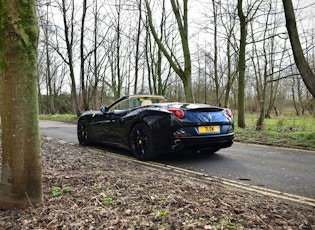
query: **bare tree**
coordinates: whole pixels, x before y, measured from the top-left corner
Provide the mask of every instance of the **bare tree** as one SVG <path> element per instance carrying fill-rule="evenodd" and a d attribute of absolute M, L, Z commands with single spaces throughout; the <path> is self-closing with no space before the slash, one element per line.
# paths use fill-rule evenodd
<path fill-rule="evenodd" d="M 106 50 L 107 48 L 107 61 L 109 66 L 110 72 L 108 75 L 109 77 L 103 79 L 104 84 L 110 88 L 114 94 L 114 98 L 117 98 L 121 96 L 124 81 L 122 71 L 124 67 L 123 64 L 123 57 L 122 52 L 124 51 L 122 48 L 123 43 L 122 42 L 122 31 L 123 31 L 122 27 L 123 1 L 121 0 L 115 0 L 115 4 L 111 7 L 109 5 L 110 17 L 110 22 L 109 27 L 111 28 L 111 32 L 108 36 Z"/>
<path fill-rule="evenodd" d="M 193 27 L 199 26 L 198 27 L 199 32 L 195 32 L 197 38 L 200 30 L 203 33 L 207 33 L 207 36 L 201 36 L 204 40 L 205 44 L 201 45 L 199 40 L 197 44 L 198 50 L 198 60 L 201 60 L 201 53 L 204 53 L 204 64 L 198 66 L 199 72 L 198 76 L 200 80 L 203 76 L 205 79 L 197 84 L 202 84 L 203 88 L 198 85 L 198 91 L 194 93 L 196 98 L 198 93 L 201 93 L 204 98 L 203 102 L 218 105 L 230 106 L 231 91 L 237 75 L 238 48 L 236 36 L 237 24 L 236 26 L 237 15 L 235 3 L 222 1 L 210 1 L 213 4 L 209 4 L 209 1 L 201 1 L 200 9 L 200 16 Z M 202 21 L 204 17 L 206 20 Z"/>
<path fill-rule="evenodd" d="M 171 66 L 167 63 L 163 64 L 163 56 L 162 52 L 160 48 L 154 40 L 151 35 L 150 30 L 148 23 L 148 18 L 146 21 L 146 34 L 145 49 L 146 61 L 148 73 L 148 80 L 149 90 L 151 94 L 155 94 L 164 95 L 166 94 L 167 86 L 169 84 L 169 80 L 171 76 Z M 166 40 L 169 38 L 167 34 L 166 23 L 166 15 L 165 0 L 162 0 L 162 13 L 160 22 L 159 27 L 160 34 L 159 39 L 162 41 Z M 174 45 L 170 43 L 169 47 L 171 50 Z"/>
<path fill-rule="evenodd" d="M 247 29 L 248 22 L 253 19 L 254 15 L 255 15 L 263 1 L 257 0 L 255 1 L 251 4 L 247 6 L 247 10 L 246 14 L 244 13 L 243 6 L 243 0 L 238 0 L 238 4 L 237 7 L 238 11 L 238 15 L 240 22 L 240 43 L 239 52 L 238 69 L 239 73 L 238 80 L 238 127 L 243 128 L 245 128 L 246 124 L 245 123 L 245 77 L 246 61 Z"/>
<path fill-rule="evenodd" d="M 227 3 L 227 6 L 225 12 L 226 17 L 226 21 L 223 21 L 223 18 L 221 17 L 222 22 L 221 23 L 223 26 L 225 30 L 226 34 L 226 53 L 227 65 L 226 63 L 227 69 L 227 80 L 225 88 L 224 104 L 222 105 L 225 107 L 230 107 L 230 100 L 231 96 L 230 96 L 232 88 L 237 76 L 237 65 L 233 57 L 236 57 L 236 53 L 233 48 L 234 47 L 236 46 L 235 35 L 234 37 L 236 22 L 236 16 L 235 9 L 233 9 L 231 13 L 230 10 L 230 3 Z"/>
<path fill-rule="evenodd" d="M 270 74 L 270 80 L 269 78 L 270 88 L 269 103 L 268 107 L 266 111 L 265 117 L 267 118 L 271 118 L 271 112 L 273 109 L 276 115 L 277 116 L 278 116 L 278 112 L 276 107 L 275 104 L 276 99 L 280 81 L 274 80 L 281 77 L 281 71 L 279 71 L 275 72 L 274 63 L 272 65 L 272 70 Z M 285 38 L 283 44 L 284 44 L 282 48 L 280 60 L 279 58 L 279 64 L 278 69 L 281 69 L 284 62 L 285 54 L 287 52 L 286 45 L 287 38 Z M 272 39 L 272 49 L 274 50 L 276 49 L 274 45 L 275 41 L 274 42 L 275 38 L 274 36 Z M 273 54 L 270 55 L 274 55 L 274 52 Z"/>
<path fill-rule="evenodd" d="M 71 82 L 71 91 L 72 105 L 73 113 L 79 116 L 80 115 L 80 111 L 77 97 L 76 82 L 74 68 L 74 57 L 73 53 L 74 51 L 74 39 L 75 35 L 74 32 L 74 17 L 75 13 L 74 0 L 70 0 L 70 2 L 68 5 L 67 0 L 62 0 L 61 5 L 59 5 L 59 9 L 61 10 L 63 22 L 64 30 L 64 36 L 66 47 L 66 58 L 64 55 L 62 51 L 57 47 L 55 48 L 58 53 L 64 61 L 68 65 Z M 69 22 L 67 21 L 68 17 L 69 9 L 70 11 L 70 20 Z"/>
<path fill-rule="evenodd" d="M 293 6 L 291 0 L 282 0 L 286 19 L 286 25 L 289 35 L 292 48 L 295 62 L 303 80 L 306 86 L 314 98 L 315 96 L 315 76 L 310 67 L 304 56 L 300 41 L 296 23 L 295 15 Z"/>
<path fill-rule="evenodd" d="M 256 81 L 256 85 L 257 99 L 259 107 L 259 115 L 258 119 L 256 123 L 256 130 L 262 130 L 265 117 L 267 98 L 268 82 L 269 84 L 268 77 L 271 76 L 267 74 L 272 67 L 272 60 L 268 60 L 270 56 L 268 52 L 268 47 L 273 47 L 269 43 L 268 38 L 269 34 L 269 30 L 268 28 L 271 23 L 271 18 L 272 7 L 271 3 L 266 1 L 265 4 L 266 8 L 265 21 L 264 25 L 261 25 L 262 30 L 262 34 L 258 33 L 262 40 L 262 44 L 258 44 L 255 38 L 254 31 L 253 21 L 249 24 L 251 25 L 252 51 L 252 55 L 251 60 L 252 58 L 253 65 Z M 257 46 L 262 45 L 262 50 L 263 51 L 259 52 Z M 263 5 L 262 8 L 262 12 L 264 12 Z M 270 53 L 274 52 L 272 49 Z"/>
<path fill-rule="evenodd" d="M 89 72 L 93 73 L 93 78 L 90 82 L 89 93 L 91 96 L 92 108 L 97 109 L 97 93 L 103 94 L 102 86 L 99 93 L 99 84 L 100 83 L 102 74 L 101 73 L 106 71 L 106 64 L 105 62 L 107 54 L 106 51 L 102 52 L 101 49 L 104 43 L 108 29 L 102 32 L 101 24 L 105 24 L 103 20 L 100 13 L 103 9 L 103 5 L 98 5 L 98 0 L 93 0 L 93 11 L 94 23 L 93 28 L 94 26 L 93 33 L 93 55 L 91 55 L 92 60 L 89 62 L 93 63 L 89 65 Z M 102 100 L 100 102 L 99 108 L 102 104 Z"/>
<path fill-rule="evenodd" d="M 56 111 L 55 107 L 54 92 L 52 84 L 53 80 L 53 77 L 51 72 L 52 66 L 51 53 L 49 40 L 50 38 L 50 27 L 51 29 L 49 14 L 49 10 L 50 2 L 46 2 L 46 7 L 44 15 L 40 18 L 41 27 L 43 31 L 44 41 L 43 39 L 45 56 L 46 65 L 45 67 L 46 73 L 44 74 L 46 78 L 47 98 L 47 112 L 50 113 L 54 114 Z"/>
<path fill-rule="evenodd" d="M 50 109 L 41 111 L 61 111 L 56 97 L 61 88 L 61 82 L 68 93 L 68 83 L 70 82 L 72 100 L 77 99 L 77 106 L 72 102 L 74 108 L 80 109 L 78 103 L 82 103 L 82 109 L 96 108 L 105 101 L 125 93 L 149 92 L 155 94 L 164 94 L 177 100 L 181 99 L 188 89 L 193 91 L 193 99 L 199 101 L 237 108 L 239 112 L 248 107 L 247 103 L 253 102 L 256 95 L 250 93 L 248 86 L 255 87 L 256 79 L 250 76 L 255 76 L 255 70 L 249 61 L 250 53 L 245 47 L 252 42 L 257 42 L 256 47 L 260 48 L 263 44 L 261 27 L 257 27 L 258 23 L 265 23 L 265 16 L 261 6 L 265 1 L 257 0 L 231 2 L 202 0 L 189 8 L 189 14 L 197 9 L 203 10 L 197 17 L 192 13 L 189 42 L 193 41 L 198 38 L 195 44 L 188 44 L 188 18 L 187 1 L 165 0 L 156 1 L 142 0 L 110 0 L 102 1 L 46 0 L 51 2 L 50 11 L 60 16 L 55 18 L 56 29 L 43 26 L 41 35 L 42 41 L 40 51 L 40 90 L 45 90 L 45 94 L 40 96 L 42 105 Z M 270 37 L 266 47 L 271 46 L 273 41 L 276 52 L 272 54 L 270 50 L 266 50 L 267 76 L 267 85 L 264 99 L 267 116 L 277 103 L 277 95 L 292 94 L 282 83 L 286 72 L 281 70 L 279 58 L 281 52 L 282 66 L 291 65 L 290 52 L 282 50 L 279 44 L 285 49 L 287 36 L 283 33 Z M 251 41 L 249 36 L 240 36 L 241 26 L 236 23 L 239 18 L 236 5 L 241 2 L 246 30 L 250 21 L 254 20 L 252 33 L 256 36 L 256 41 Z M 257 49 L 261 58 L 255 58 L 255 63 L 259 63 L 261 68 L 257 70 L 263 81 L 263 53 Z M 300 98 L 296 103 L 310 103 L 305 92 L 301 91 Z M 275 11 L 271 14 L 278 16 L 278 26 L 284 26 L 279 11 Z M 237 95 L 237 87 L 234 83 L 238 76 L 242 76 L 242 70 L 245 78 L 239 77 L 239 94 Z M 241 106 L 236 104 L 241 102 L 243 98 L 248 98 Z M 200 38 L 204 38 L 205 44 L 200 44 Z M 48 21 L 47 14 L 41 21 Z M 55 32 L 56 40 L 50 39 Z M 305 43 L 309 54 L 310 45 Z M 269 31 L 273 25 L 269 24 L 267 28 Z M 192 68 L 196 68 L 196 72 L 192 73 Z M 154 12 L 150 11 L 154 5 Z M 258 10 L 262 14 L 255 14 Z M 196 60 L 192 57 L 196 53 Z M 279 2 L 275 1 L 272 7 Z M 288 73 L 288 78 L 293 73 Z M 240 58 L 244 54 L 244 59 Z"/>
<path fill-rule="evenodd" d="M 191 61 L 189 45 L 188 40 L 188 0 L 183 0 L 183 7 L 181 10 L 178 1 L 172 0 L 171 1 L 172 8 L 174 15 L 176 19 L 178 30 L 180 35 L 183 55 L 184 61 L 184 66 L 181 66 L 179 62 L 174 53 L 170 53 L 166 48 L 159 37 L 153 24 L 152 17 L 152 12 L 148 0 L 145 0 L 147 10 L 148 22 L 153 36 L 159 47 L 170 64 L 175 73 L 179 76 L 183 83 L 187 103 L 188 102 L 194 102 L 192 89 L 191 70 Z"/>

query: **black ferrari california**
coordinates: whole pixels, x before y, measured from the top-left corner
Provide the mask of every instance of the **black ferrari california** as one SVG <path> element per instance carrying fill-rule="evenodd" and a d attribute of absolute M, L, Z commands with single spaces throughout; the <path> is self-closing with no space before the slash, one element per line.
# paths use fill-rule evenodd
<path fill-rule="evenodd" d="M 150 160 L 154 158 L 161 152 L 172 152 L 184 150 L 215 152 L 222 148 L 231 147 L 234 137 L 234 126 L 232 113 L 230 109 L 207 105 L 208 104 L 199 104 L 176 102 L 167 102 L 167 98 L 163 96 L 153 95 L 133 95 L 121 97 L 107 107 L 102 107 L 100 111 L 86 111 L 79 117 L 77 127 L 78 140 L 81 145 L 105 144 L 118 146 L 129 149 L 138 160 Z"/>

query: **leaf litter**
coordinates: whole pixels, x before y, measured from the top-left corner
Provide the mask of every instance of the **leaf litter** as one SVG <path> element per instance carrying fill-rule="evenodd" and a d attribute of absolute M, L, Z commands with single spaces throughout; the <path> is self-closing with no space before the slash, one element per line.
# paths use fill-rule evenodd
<path fill-rule="evenodd" d="M 105 152 L 98 152 L 76 145 L 43 136 L 41 141 L 42 149 L 43 173 L 43 191 L 44 203 L 41 207 L 22 210 L 0 210 L 0 229 L 53 229 L 124 229 L 128 230 L 143 229 L 182 229 L 186 230 L 199 229 L 315 229 L 315 208 L 308 207 L 252 193 L 234 190 L 214 181 L 202 181 L 183 175 L 161 170 L 111 157 Z"/>

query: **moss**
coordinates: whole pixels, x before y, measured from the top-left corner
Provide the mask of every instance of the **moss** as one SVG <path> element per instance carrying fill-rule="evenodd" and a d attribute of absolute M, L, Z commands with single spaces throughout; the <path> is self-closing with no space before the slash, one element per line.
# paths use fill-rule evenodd
<path fill-rule="evenodd" d="M 3 37 L 4 39 L 4 33 L 8 25 L 6 24 L 6 20 L 5 20 L 7 12 L 6 3 L 5 5 L 4 0 L 0 0 L 0 36 L 0 69 L 4 69 L 7 68 L 7 65 L 5 61 L 4 56 L 5 47 Z"/>
<path fill-rule="evenodd" d="M 33 0 L 33 3 L 30 3 L 30 1 L 25 1 L 21 0 L 20 3 L 19 12 L 20 20 L 18 21 L 18 25 L 19 29 L 21 42 L 23 42 L 22 49 L 27 49 L 23 51 L 27 54 L 29 60 L 36 60 L 37 58 L 37 49 L 39 32 L 38 25 L 38 21 L 36 15 L 35 2 L 37 1 Z"/>

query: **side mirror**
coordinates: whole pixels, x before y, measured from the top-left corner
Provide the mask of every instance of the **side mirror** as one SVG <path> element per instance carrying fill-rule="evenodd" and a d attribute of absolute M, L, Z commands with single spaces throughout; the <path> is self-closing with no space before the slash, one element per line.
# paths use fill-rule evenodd
<path fill-rule="evenodd" d="M 108 111 L 108 107 L 103 107 L 100 109 L 102 113 L 106 113 Z"/>

